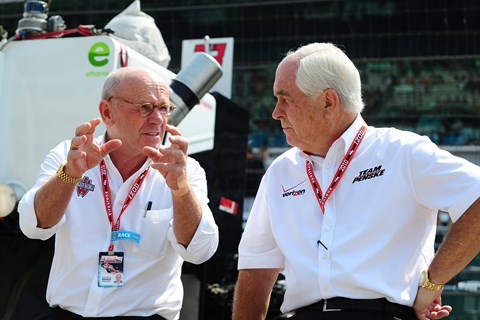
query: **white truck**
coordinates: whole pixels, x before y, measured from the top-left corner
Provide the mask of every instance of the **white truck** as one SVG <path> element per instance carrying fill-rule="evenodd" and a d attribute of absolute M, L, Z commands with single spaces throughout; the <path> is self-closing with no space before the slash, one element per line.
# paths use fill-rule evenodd
<path fill-rule="evenodd" d="M 126 65 L 133 66 L 144 66 L 157 73 L 170 85 L 172 102 L 179 107 L 171 117 L 170 122 L 178 127 L 189 140 L 189 154 L 213 149 L 214 137 L 216 102 L 212 95 L 207 92 L 220 77 L 222 73 L 220 65 L 210 56 L 204 53 L 197 53 L 192 62 L 177 75 L 107 35 L 90 36 L 12 41 L 4 46 L 0 52 L 0 216 L 6 216 L 14 210 L 14 206 L 26 190 L 33 185 L 41 163 L 49 150 L 62 140 L 71 138 L 77 124 L 98 116 L 98 105 L 105 76 L 113 70 Z"/>

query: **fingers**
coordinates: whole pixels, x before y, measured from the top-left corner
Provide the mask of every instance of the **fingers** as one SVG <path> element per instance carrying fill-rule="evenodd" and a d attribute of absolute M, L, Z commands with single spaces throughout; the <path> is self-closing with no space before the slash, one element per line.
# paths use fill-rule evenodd
<path fill-rule="evenodd" d="M 151 167 L 159 171 L 165 178 L 168 173 L 172 180 L 170 181 L 175 182 L 177 177 L 185 173 L 186 167 L 186 156 L 181 150 L 174 148 L 170 147 L 166 148 L 162 147 L 158 150 L 154 148 L 150 147 L 144 147 L 144 152 L 153 162 Z"/>
<path fill-rule="evenodd" d="M 432 311 L 428 313 L 428 311 L 425 315 L 427 320 L 428 319 L 440 319 L 446 317 L 447 317 L 450 315 L 450 311 L 442 309 L 443 310 L 436 311 Z"/>
<path fill-rule="evenodd" d="M 80 136 L 88 134 L 93 134 L 97 126 L 101 123 L 101 119 L 99 118 L 95 118 L 87 122 L 83 123 L 78 126 L 77 127 L 75 131 L 75 136 Z"/>
<path fill-rule="evenodd" d="M 167 132 L 171 134 L 173 136 L 175 136 L 182 135 L 180 131 L 179 131 L 177 127 L 167 124 L 166 123 L 166 127 L 165 127 Z"/>
<path fill-rule="evenodd" d="M 97 126 L 101 123 L 101 119 L 99 118 L 95 118 L 87 122 L 83 123 L 77 126 L 75 130 L 75 136 L 72 138 L 71 143 L 71 150 L 76 150 L 80 148 L 88 141 L 92 141 L 93 139 L 93 135 Z"/>
<path fill-rule="evenodd" d="M 439 297 L 432 302 L 425 308 L 419 308 L 417 304 L 414 304 L 414 308 L 417 318 L 421 320 L 425 320 L 440 319 L 449 316 L 452 310 L 452 307 L 448 305 L 441 305 Z"/>
<path fill-rule="evenodd" d="M 182 164 L 186 163 L 186 157 L 185 153 L 181 150 L 172 146 L 170 147 L 162 147 L 158 150 L 154 148 L 147 146 L 143 150 L 146 155 L 154 162 L 157 163 Z"/>
<path fill-rule="evenodd" d="M 100 146 L 100 151 L 102 159 L 104 157 L 111 152 L 119 148 L 122 144 L 121 140 L 117 139 L 113 139 L 108 141 L 104 144 Z"/>
<path fill-rule="evenodd" d="M 87 137 L 83 135 L 81 136 L 76 136 L 72 138 L 71 143 L 71 150 L 78 150 L 79 146 L 80 147 L 86 142 L 87 138 Z"/>
<path fill-rule="evenodd" d="M 151 159 L 153 160 L 151 161 L 157 162 L 160 157 L 161 157 L 161 153 L 156 149 L 152 147 L 146 146 L 143 150 L 146 155 Z"/>
<path fill-rule="evenodd" d="M 172 147 L 175 148 L 183 150 L 184 153 L 187 153 L 188 147 L 188 142 L 186 138 L 182 136 L 181 132 L 175 127 L 171 125 L 166 125 L 166 131 L 171 134 L 170 135 L 169 140 L 171 144 Z"/>
<path fill-rule="evenodd" d="M 167 124 L 165 128 L 170 135 L 169 139 L 170 143 L 169 147 L 160 146 L 158 150 L 151 147 L 144 147 L 143 151 L 153 162 L 151 167 L 159 171 L 165 178 L 169 187 L 174 189 L 178 187 L 177 178 L 186 174 L 187 151 L 188 147 L 188 142 L 185 137 L 182 136 L 180 131 L 175 127 Z"/>
<path fill-rule="evenodd" d="M 67 161 L 72 163 L 69 164 L 78 172 L 84 172 L 95 165 L 104 157 L 109 153 L 119 148 L 122 144 L 120 140 L 116 139 L 110 140 L 102 145 L 97 145 L 94 141 L 95 130 L 101 122 L 101 118 L 94 118 L 87 122 L 78 125 L 75 130 L 75 136 L 71 139 L 71 143 Z"/>
<path fill-rule="evenodd" d="M 186 155 L 184 151 L 177 145 L 173 145 L 173 144 L 169 147 L 165 147 L 161 146 L 159 150 L 159 154 L 162 156 L 159 158 L 159 162 L 166 162 L 180 164 L 184 164 L 186 161 Z"/>

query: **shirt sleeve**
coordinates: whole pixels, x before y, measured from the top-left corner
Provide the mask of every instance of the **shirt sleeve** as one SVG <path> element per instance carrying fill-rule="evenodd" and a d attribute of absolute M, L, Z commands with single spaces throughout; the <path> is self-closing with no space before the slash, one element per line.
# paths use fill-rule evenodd
<path fill-rule="evenodd" d="M 423 137 L 413 144 L 409 159 L 409 169 L 412 186 L 418 201 L 427 207 L 440 209 L 449 213 L 454 223 L 480 195 L 480 167 L 460 157 L 455 156 L 432 143 L 427 137 Z"/>
<path fill-rule="evenodd" d="M 213 214 L 208 205 L 209 200 L 207 194 L 207 183 L 204 169 L 199 164 L 196 160 L 189 158 L 188 167 L 188 173 L 190 185 L 194 191 L 202 209 L 202 216 L 198 227 L 190 243 L 187 248 L 177 242 L 172 226 L 168 232 L 168 238 L 176 252 L 186 261 L 196 264 L 203 263 L 213 256 L 217 249 L 219 240 L 219 231 L 214 219 Z"/>
<path fill-rule="evenodd" d="M 267 194 L 267 174 L 261 182 L 253 205 L 246 224 L 239 246 L 239 252 L 238 269 L 271 268 L 277 268 L 284 269 L 285 265 L 285 259 L 274 237 L 271 226 Z"/>
<path fill-rule="evenodd" d="M 65 223 L 65 216 L 54 226 L 48 229 L 38 228 L 38 222 L 34 207 L 34 201 L 37 192 L 43 184 L 56 174 L 56 172 L 66 157 L 70 143 L 69 141 L 64 141 L 49 152 L 41 166 L 40 171 L 34 186 L 23 195 L 19 203 L 18 209 L 19 215 L 19 223 L 21 231 L 29 238 L 34 239 L 47 240 L 57 232 L 61 225 Z"/>

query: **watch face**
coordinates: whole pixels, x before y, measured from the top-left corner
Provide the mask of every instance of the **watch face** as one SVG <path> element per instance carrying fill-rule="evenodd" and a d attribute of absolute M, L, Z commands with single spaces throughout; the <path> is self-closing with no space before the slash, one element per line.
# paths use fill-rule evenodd
<path fill-rule="evenodd" d="M 426 271 L 422 271 L 420 278 L 420 286 L 422 286 L 422 287 L 426 284 L 427 276 L 426 277 L 427 273 L 426 275 L 427 272 Z"/>

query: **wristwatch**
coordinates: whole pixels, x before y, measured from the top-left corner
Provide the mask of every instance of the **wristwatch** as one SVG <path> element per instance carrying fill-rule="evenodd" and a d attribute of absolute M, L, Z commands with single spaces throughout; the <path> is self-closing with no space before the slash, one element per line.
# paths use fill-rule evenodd
<path fill-rule="evenodd" d="M 424 288 L 431 291 L 439 291 L 443 290 L 444 286 L 444 284 L 435 284 L 431 282 L 430 281 L 428 277 L 428 271 L 426 270 L 424 270 L 421 275 L 420 287 Z"/>
<path fill-rule="evenodd" d="M 64 172 L 64 170 L 66 163 L 65 161 L 59 168 L 56 173 L 56 176 L 60 178 L 62 180 L 69 183 L 76 184 L 82 180 L 83 178 L 83 176 L 78 178 L 73 177 Z"/>

